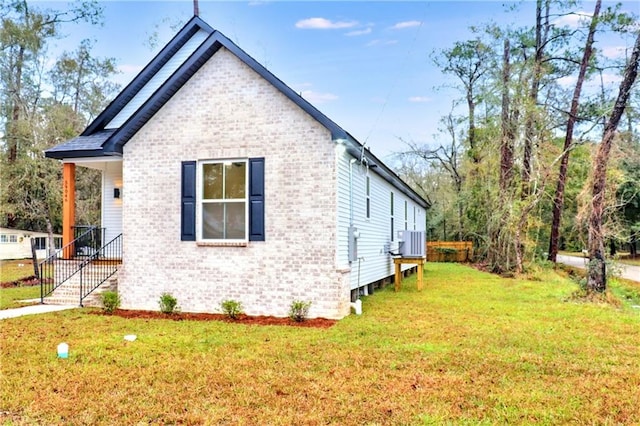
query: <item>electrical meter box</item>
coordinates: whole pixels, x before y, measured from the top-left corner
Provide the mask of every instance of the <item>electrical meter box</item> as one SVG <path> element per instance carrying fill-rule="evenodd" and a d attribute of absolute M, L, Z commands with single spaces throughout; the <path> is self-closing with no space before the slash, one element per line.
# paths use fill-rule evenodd
<path fill-rule="evenodd" d="M 349 226 L 348 231 L 348 258 L 349 262 L 353 262 L 358 259 L 357 248 L 357 242 L 360 235 L 358 229 L 354 226 Z"/>

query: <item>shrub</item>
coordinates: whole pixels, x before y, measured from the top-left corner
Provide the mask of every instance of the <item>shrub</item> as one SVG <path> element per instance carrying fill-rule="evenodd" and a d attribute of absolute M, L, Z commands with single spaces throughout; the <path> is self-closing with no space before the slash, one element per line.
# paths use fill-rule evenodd
<path fill-rule="evenodd" d="M 103 305 L 103 309 L 106 313 L 111 314 L 117 309 L 121 306 L 121 300 L 117 292 L 113 291 L 106 291 L 101 294 L 101 300 Z"/>
<path fill-rule="evenodd" d="M 220 306 L 223 313 L 228 317 L 232 319 L 238 319 L 239 315 L 243 314 L 243 307 L 241 302 L 235 300 L 229 299 L 230 300 L 225 300 L 221 302 Z"/>
<path fill-rule="evenodd" d="M 310 307 L 312 302 L 311 301 L 307 302 L 298 300 L 294 300 L 290 305 L 289 316 L 293 321 L 299 322 L 303 322 L 307 318 Z"/>
<path fill-rule="evenodd" d="M 180 309 L 177 305 L 177 298 L 166 292 L 161 294 L 159 302 L 160 310 L 163 313 L 167 314 L 171 314 L 178 311 Z"/>

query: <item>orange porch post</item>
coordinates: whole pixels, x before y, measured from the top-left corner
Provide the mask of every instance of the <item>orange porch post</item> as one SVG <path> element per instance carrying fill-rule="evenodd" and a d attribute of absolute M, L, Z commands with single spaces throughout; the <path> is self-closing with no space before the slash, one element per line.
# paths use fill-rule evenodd
<path fill-rule="evenodd" d="M 65 247 L 74 240 L 73 228 L 75 224 L 75 163 L 63 163 L 63 227 L 62 231 L 63 241 L 63 247 Z M 68 247 L 63 254 L 64 258 L 68 259 L 72 259 L 74 254 L 74 247 Z"/>

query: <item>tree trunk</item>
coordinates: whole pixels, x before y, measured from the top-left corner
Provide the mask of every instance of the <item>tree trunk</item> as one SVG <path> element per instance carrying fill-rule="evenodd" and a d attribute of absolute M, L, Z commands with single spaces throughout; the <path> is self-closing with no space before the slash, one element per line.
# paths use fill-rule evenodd
<path fill-rule="evenodd" d="M 468 137 L 471 157 L 473 163 L 475 164 L 479 163 L 479 158 L 478 153 L 476 148 L 475 127 L 475 103 L 472 89 L 468 87 L 467 92 L 467 100 L 469 115 L 468 133 L 469 133 Z"/>
<path fill-rule="evenodd" d="M 499 184 L 501 192 L 505 192 L 511 185 L 513 174 L 513 144 L 515 138 L 513 124 L 510 118 L 510 104 L 509 91 L 510 69 L 510 46 L 509 39 L 505 39 L 504 44 L 502 81 L 502 129 L 501 148 L 500 171 L 500 179 Z"/>
<path fill-rule="evenodd" d="M 48 247 L 48 251 L 47 256 L 50 257 L 54 255 L 56 251 L 55 245 L 55 241 L 51 222 L 47 217 L 46 223 L 48 243 L 47 245 Z"/>
<path fill-rule="evenodd" d="M 577 118 L 581 91 L 593 49 L 594 36 L 597 28 L 598 19 L 601 6 L 601 0 L 597 0 L 590 26 L 582 60 L 580 66 L 578 77 L 574 90 L 568 118 L 566 131 L 556 190 L 554 198 L 553 209 L 552 223 L 548 255 L 548 260 L 555 263 L 558 251 L 559 231 L 563 209 L 565 189 L 569 159 L 573 142 L 572 140 L 574 128 Z"/>
<path fill-rule="evenodd" d="M 602 220 L 605 202 L 606 174 L 609 155 L 619 122 L 627 104 L 631 89 L 636 79 L 640 60 L 640 33 L 638 33 L 630 59 L 625 69 L 624 75 L 615 104 L 610 117 L 605 127 L 603 138 L 598 150 L 595 161 L 591 206 L 589 221 L 589 264 L 587 280 L 587 290 L 591 292 L 604 292 L 606 288 L 606 280 L 604 258 L 604 237 L 602 227 Z"/>
<path fill-rule="evenodd" d="M 542 63 L 544 55 L 544 46 L 546 45 L 548 34 L 548 26 L 549 4 L 547 0 L 546 5 L 545 30 L 543 35 L 542 5 L 543 5 L 543 0 L 537 0 L 536 5 L 535 53 L 534 60 L 533 73 L 529 95 L 529 105 L 526 111 L 525 129 L 523 153 L 522 186 L 522 200 L 529 196 L 532 165 L 533 148 L 536 130 L 536 109 L 540 84 L 542 77 Z"/>

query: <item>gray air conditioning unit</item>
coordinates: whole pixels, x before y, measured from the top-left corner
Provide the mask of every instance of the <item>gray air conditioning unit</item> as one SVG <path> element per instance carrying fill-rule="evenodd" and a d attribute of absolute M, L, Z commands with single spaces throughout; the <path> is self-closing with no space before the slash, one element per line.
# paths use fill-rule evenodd
<path fill-rule="evenodd" d="M 398 231 L 399 251 L 400 256 L 404 258 L 424 258 L 426 255 L 425 249 L 426 241 L 426 236 L 425 231 L 417 231 L 401 230 L 403 231 Z"/>

